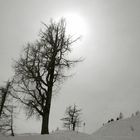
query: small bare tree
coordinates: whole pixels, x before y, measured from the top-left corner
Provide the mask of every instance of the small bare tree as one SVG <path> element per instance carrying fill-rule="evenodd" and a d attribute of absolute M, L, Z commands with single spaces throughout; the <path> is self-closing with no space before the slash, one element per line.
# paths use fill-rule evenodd
<path fill-rule="evenodd" d="M 15 98 L 19 100 L 25 105 L 28 117 L 35 115 L 42 118 L 42 123 L 41 134 L 48 134 L 49 132 L 49 117 L 51 104 L 52 94 L 54 89 L 57 84 L 57 86 L 67 77 L 65 74 L 66 70 L 70 68 L 76 63 L 80 61 L 80 59 L 76 60 L 73 60 L 69 59 L 67 55 L 71 52 L 71 45 L 79 39 L 80 38 L 75 38 L 77 39 L 73 40 L 72 36 L 67 36 L 66 33 L 66 25 L 64 20 L 63 19 L 57 23 L 51 21 L 49 25 L 44 24 L 45 28 L 40 34 L 40 38 L 34 43 L 29 43 L 25 48 L 19 60 L 17 60 L 14 67 L 15 71 L 15 75 L 14 80 L 15 80 L 16 88 L 14 88 L 14 90 L 17 94 L 14 95 Z"/>
<path fill-rule="evenodd" d="M 6 103 L 7 96 L 9 96 L 9 94 L 10 90 L 9 90 L 11 85 L 12 84 L 8 81 L 6 85 L 7 86 L 0 87 L 0 118 L 2 116 L 3 110 L 5 106 L 5 101 Z"/>
<path fill-rule="evenodd" d="M 6 133 L 10 132 L 12 136 L 14 136 L 13 123 L 13 104 L 11 104 L 12 98 L 11 94 L 11 90 L 12 82 L 8 81 L 6 84 L 6 86 L 4 86 L 0 87 L 0 132 L 2 133 Z"/>
<path fill-rule="evenodd" d="M 83 110 L 79 109 L 78 108 L 75 104 L 74 106 L 71 106 L 67 107 L 67 108 L 65 112 L 65 117 L 61 119 L 63 122 L 64 127 L 70 130 L 71 130 L 75 131 L 76 127 L 80 127 L 81 123 L 82 122 L 80 118 L 81 112 Z"/>

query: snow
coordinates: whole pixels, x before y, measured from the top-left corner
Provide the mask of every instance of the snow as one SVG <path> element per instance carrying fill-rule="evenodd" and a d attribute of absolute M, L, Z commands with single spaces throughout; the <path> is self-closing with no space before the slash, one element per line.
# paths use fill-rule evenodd
<path fill-rule="evenodd" d="M 121 136 L 134 137 L 132 136 L 139 137 L 140 139 L 140 115 L 135 115 L 137 116 L 134 116 L 130 118 L 125 119 L 116 121 L 106 124 L 97 131 L 92 134 L 95 136 Z"/>
<path fill-rule="evenodd" d="M 23 136 L 7 137 L 0 137 L 0 140 L 92 140 L 92 137 L 90 135 L 82 133 L 69 131 L 61 131 L 48 135 L 37 135 Z"/>
<path fill-rule="evenodd" d="M 140 115 L 137 115 L 130 118 L 125 119 L 116 121 L 109 123 L 106 124 L 98 130 L 92 134 L 91 135 L 83 133 L 70 131 L 57 131 L 48 135 L 30 134 L 21 135 L 13 137 L 9 136 L 0 136 L 0 140 L 140 140 Z"/>
<path fill-rule="evenodd" d="M 139 115 L 133 116 L 133 117 L 120 120 L 112 122 L 106 124 L 98 130 L 92 134 L 93 140 L 140 140 L 140 113 Z"/>

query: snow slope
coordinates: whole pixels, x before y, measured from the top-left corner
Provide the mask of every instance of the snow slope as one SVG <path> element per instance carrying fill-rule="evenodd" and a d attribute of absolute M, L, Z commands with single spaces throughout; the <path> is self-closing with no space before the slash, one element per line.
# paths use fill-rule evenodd
<path fill-rule="evenodd" d="M 100 140 L 140 140 L 140 114 L 136 116 L 134 116 L 130 118 L 125 119 L 116 121 L 109 123 L 106 124 L 98 130 L 92 134 L 93 138 L 93 140 L 95 139 Z"/>
<path fill-rule="evenodd" d="M 136 115 L 138 116 L 133 116 L 133 117 L 121 120 L 116 121 L 109 123 L 106 124 L 97 131 L 92 134 L 95 136 L 129 136 L 127 137 L 135 136 L 140 137 L 140 115 Z"/>

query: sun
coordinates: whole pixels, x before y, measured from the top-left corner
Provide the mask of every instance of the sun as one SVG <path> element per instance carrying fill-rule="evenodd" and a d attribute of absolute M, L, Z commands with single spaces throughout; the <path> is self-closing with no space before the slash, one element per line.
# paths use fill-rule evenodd
<path fill-rule="evenodd" d="M 72 35 L 81 36 L 86 36 L 87 32 L 87 27 L 86 22 L 83 17 L 79 14 L 73 13 L 65 13 L 63 16 L 63 18 L 65 18 L 67 26 L 66 28 L 68 33 L 68 34 Z"/>

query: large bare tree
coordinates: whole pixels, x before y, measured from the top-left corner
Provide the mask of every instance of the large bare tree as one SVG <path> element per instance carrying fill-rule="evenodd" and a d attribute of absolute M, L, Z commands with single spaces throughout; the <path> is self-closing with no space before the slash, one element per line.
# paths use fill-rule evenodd
<path fill-rule="evenodd" d="M 54 89 L 57 84 L 57 86 L 67 77 L 65 74 L 66 70 L 70 68 L 76 63 L 82 60 L 79 59 L 75 60 L 69 60 L 68 55 L 71 51 L 71 45 L 79 39 L 80 38 L 73 39 L 73 37 L 72 36 L 68 36 L 66 32 L 66 24 L 64 18 L 57 23 L 53 21 L 51 21 L 49 25 L 44 24 L 44 28 L 41 32 L 40 34 L 40 38 L 34 43 L 28 43 L 23 52 L 19 60 L 17 60 L 14 67 L 15 71 L 15 77 L 14 77 L 16 85 L 16 88 L 14 89 L 18 94 L 14 95 L 14 97 L 18 99 L 25 105 L 27 113 L 28 116 L 37 115 L 37 116 L 42 118 L 42 125 L 41 134 L 48 134 L 49 132 L 49 117 L 51 104 L 52 94 Z"/>

